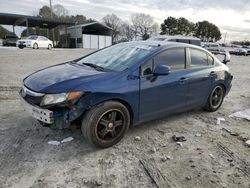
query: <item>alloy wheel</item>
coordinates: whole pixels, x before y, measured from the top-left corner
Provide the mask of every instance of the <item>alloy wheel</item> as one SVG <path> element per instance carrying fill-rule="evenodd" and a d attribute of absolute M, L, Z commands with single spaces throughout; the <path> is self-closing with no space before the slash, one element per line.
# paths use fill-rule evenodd
<path fill-rule="evenodd" d="M 210 104 L 213 108 L 217 108 L 221 103 L 223 99 L 224 91 L 222 87 L 220 86 L 216 86 L 218 87 L 215 87 L 212 93 L 212 95 L 210 99 Z"/>
<path fill-rule="evenodd" d="M 124 121 L 124 116 L 122 112 L 118 110 L 113 109 L 104 113 L 100 118 L 97 124 L 96 129 L 96 136 L 102 141 L 109 141 L 113 140 L 118 137 L 119 137 L 123 129 Z"/>

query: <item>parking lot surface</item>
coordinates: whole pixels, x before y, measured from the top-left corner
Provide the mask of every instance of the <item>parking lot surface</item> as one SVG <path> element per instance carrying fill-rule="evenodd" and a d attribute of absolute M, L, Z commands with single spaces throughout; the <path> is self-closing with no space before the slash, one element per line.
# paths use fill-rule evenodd
<path fill-rule="evenodd" d="M 250 187 L 250 148 L 245 143 L 250 137 L 250 121 L 245 119 L 229 117 L 232 113 L 243 110 L 250 109 L 250 57 L 232 56 L 228 66 L 234 76 L 233 85 L 230 93 L 226 97 L 222 106 L 217 112 L 211 113 L 198 109 L 142 124 L 129 130 L 122 141 L 113 147 L 106 149 L 96 149 L 89 145 L 82 137 L 80 129 L 64 130 L 58 131 L 43 127 L 25 113 L 19 102 L 18 93 L 23 79 L 33 72 L 42 68 L 75 59 L 91 51 L 80 49 L 65 49 L 41 50 L 10 48 L 0 47 L 0 142 L 0 187 L 97 187 L 188 187 L 203 187 L 207 188 L 228 187 Z M 172 135 L 183 136 L 188 140 L 179 145 L 172 140 Z M 54 145 L 47 144 L 51 141 L 60 141 L 69 137 L 74 137 L 72 141 Z M 217 118 L 223 118 L 226 120 L 217 125 Z"/>

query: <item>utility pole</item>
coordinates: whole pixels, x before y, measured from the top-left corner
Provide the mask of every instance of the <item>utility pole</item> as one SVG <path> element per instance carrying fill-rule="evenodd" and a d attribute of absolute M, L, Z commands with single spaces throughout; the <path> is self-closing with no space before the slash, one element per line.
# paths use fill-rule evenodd
<path fill-rule="evenodd" d="M 53 19 L 53 15 L 52 4 L 52 0 L 50 0 L 50 15 L 51 19 Z M 54 48 L 54 28 L 52 28 L 52 34 L 53 46 Z"/>
<path fill-rule="evenodd" d="M 227 36 L 227 31 L 225 34 L 224 41 L 225 44 Z"/>
<path fill-rule="evenodd" d="M 75 48 L 77 48 L 77 27 L 76 27 L 78 23 L 79 22 L 75 22 Z"/>

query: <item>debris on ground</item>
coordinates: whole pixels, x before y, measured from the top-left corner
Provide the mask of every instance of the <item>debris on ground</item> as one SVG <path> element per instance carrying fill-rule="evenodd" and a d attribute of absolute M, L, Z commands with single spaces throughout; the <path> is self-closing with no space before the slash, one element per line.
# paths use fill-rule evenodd
<path fill-rule="evenodd" d="M 230 135 L 235 136 L 239 136 L 239 133 L 233 132 L 227 128 L 224 127 L 221 129 L 229 133 Z"/>
<path fill-rule="evenodd" d="M 166 162 L 167 160 L 167 158 L 166 157 L 162 157 L 161 160 L 162 162 Z"/>
<path fill-rule="evenodd" d="M 48 144 L 52 145 L 56 145 L 56 146 L 60 144 L 62 142 L 56 141 L 49 141 Z"/>
<path fill-rule="evenodd" d="M 63 143 L 69 142 L 75 139 L 72 137 L 68 137 L 64 139 L 60 142 Z"/>
<path fill-rule="evenodd" d="M 209 154 L 209 155 L 212 159 L 216 159 L 215 158 L 213 154 Z"/>
<path fill-rule="evenodd" d="M 152 153 L 155 153 L 157 151 L 155 147 L 154 146 L 151 150 Z"/>
<path fill-rule="evenodd" d="M 48 141 L 48 144 L 52 145 L 56 145 L 57 146 L 63 143 L 69 142 L 75 139 L 72 137 L 68 137 L 66 138 L 61 141 L 55 141 L 57 140 L 53 141 Z"/>
<path fill-rule="evenodd" d="M 182 146 L 184 145 L 180 142 L 175 142 L 178 144 L 176 145 Z"/>
<path fill-rule="evenodd" d="M 185 142 L 186 140 L 187 139 L 183 136 L 179 136 L 173 135 L 172 138 L 175 142 Z"/>
<path fill-rule="evenodd" d="M 219 117 L 217 119 L 217 125 L 220 125 L 223 120 L 224 123 L 225 119 L 226 118 Z"/>
<path fill-rule="evenodd" d="M 187 176 L 186 179 L 187 180 L 191 180 L 192 179 L 191 176 Z"/>
<path fill-rule="evenodd" d="M 140 136 L 136 136 L 134 139 L 137 141 L 140 141 L 141 139 L 141 137 Z"/>
<path fill-rule="evenodd" d="M 246 109 L 246 110 L 236 112 L 228 116 L 231 118 L 233 117 L 245 119 L 250 121 L 250 109 Z"/>
<path fill-rule="evenodd" d="M 203 136 L 199 133 L 195 134 L 196 137 L 200 137 Z"/>
<path fill-rule="evenodd" d="M 166 161 L 171 159 L 171 157 L 169 156 L 165 156 L 161 158 L 162 163 L 163 162 L 167 162 Z"/>
<path fill-rule="evenodd" d="M 250 147 L 250 140 L 247 140 L 245 143 L 246 145 Z"/>

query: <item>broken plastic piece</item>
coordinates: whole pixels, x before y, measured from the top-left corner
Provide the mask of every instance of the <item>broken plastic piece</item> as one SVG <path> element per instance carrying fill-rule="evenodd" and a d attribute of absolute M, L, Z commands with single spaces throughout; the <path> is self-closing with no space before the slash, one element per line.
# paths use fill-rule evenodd
<path fill-rule="evenodd" d="M 222 121 L 225 121 L 225 119 L 221 117 L 218 117 L 217 120 L 217 125 L 220 125 Z"/>
<path fill-rule="evenodd" d="M 248 140 L 244 143 L 246 143 L 246 145 L 250 147 L 250 140 Z"/>
<path fill-rule="evenodd" d="M 58 141 L 49 141 L 48 144 L 52 145 L 56 145 L 56 146 L 60 144 L 60 142 Z"/>
<path fill-rule="evenodd" d="M 73 137 L 69 137 L 64 139 L 60 142 L 63 143 L 69 142 L 75 139 Z"/>
<path fill-rule="evenodd" d="M 180 136 L 178 137 L 175 135 L 173 135 L 172 138 L 175 142 L 182 142 L 186 141 L 186 138 L 184 136 Z"/>

